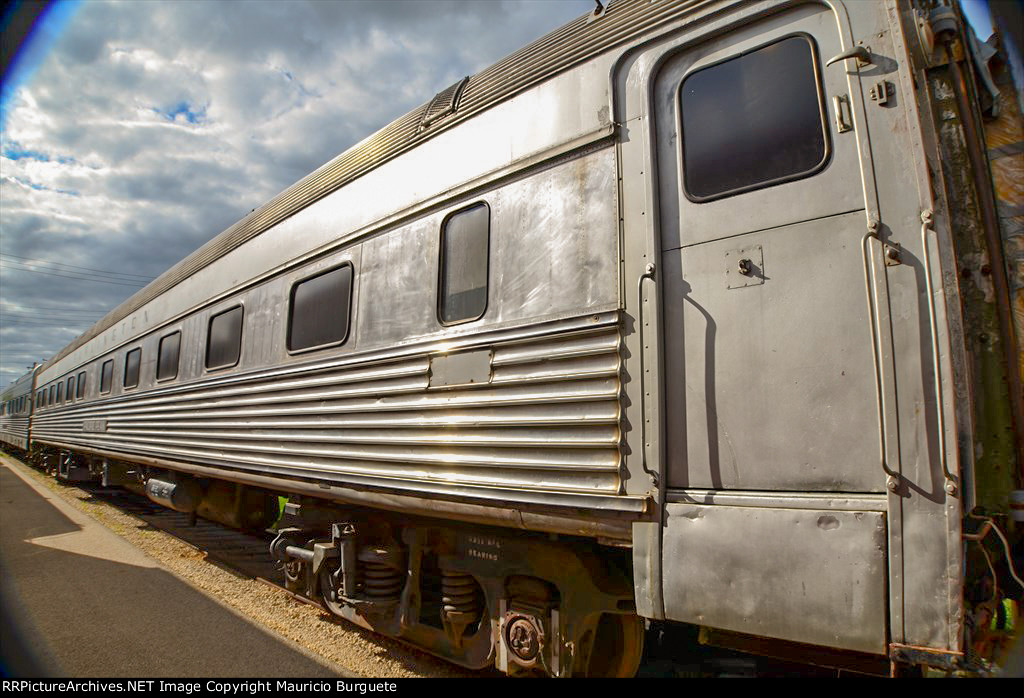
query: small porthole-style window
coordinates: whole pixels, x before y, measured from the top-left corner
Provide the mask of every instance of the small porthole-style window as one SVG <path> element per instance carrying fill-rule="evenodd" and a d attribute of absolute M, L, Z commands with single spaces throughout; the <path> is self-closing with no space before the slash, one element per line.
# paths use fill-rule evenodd
<path fill-rule="evenodd" d="M 123 388 L 133 388 L 138 386 L 139 380 L 141 361 L 141 346 L 128 352 L 126 356 L 123 383 Z"/>
<path fill-rule="evenodd" d="M 110 392 L 112 387 L 113 365 L 113 358 L 104 362 L 101 369 L 100 392 L 102 395 Z"/>
<path fill-rule="evenodd" d="M 227 368 L 237 364 L 240 356 L 243 313 L 243 306 L 237 306 L 211 317 L 208 329 L 207 349 L 205 366 L 208 370 Z"/>
<path fill-rule="evenodd" d="M 488 284 L 490 211 L 487 204 L 482 202 L 448 216 L 442 225 L 440 249 L 438 307 L 439 316 L 442 323 L 447 325 L 476 320 L 483 316 L 487 306 Z"/>
<path fill-rule="evenodd" d="M 308 349 L 340 345 L 348 336 L 353 274 L 353 269 L 350 263 L 299 281 L 293 285 L 290 296 L 287 344 L 288 350 L 293 352 Z"/>
<path fill-rule="evenodd" d="M 814 42 L 808 35 L 794 35 L 693 72 L 683 80 L 680 90 L 684 192 L 693 202 L 704 202 L 809 176 L 823 168 L 829 157 L 827 126 Z"/>
<path fill-rule="evenodd" d="M 158 351 L 157 381 L 169 380 L 175 378 L 178 372 L 181 332 L 178 331 L 161 338 Z"/>
<path fill-rule="evenodd" d="M 86 378 L 86 372 L 79 372 L 77 379 L 76 396 L 79 400 L 85 396 Z"/>

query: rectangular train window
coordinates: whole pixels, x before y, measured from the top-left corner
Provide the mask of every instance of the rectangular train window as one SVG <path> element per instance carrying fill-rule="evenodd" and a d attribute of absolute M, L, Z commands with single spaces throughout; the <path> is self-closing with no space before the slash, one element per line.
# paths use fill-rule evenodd
<path fill-rule="evenodd" d="M 690 201 L 703 202 L 808 176 L 825 167 L 829 154 L 825 113 L 814 42 L 809 36 L 796 34 L 694 72 L 684 79 L 680 88 L 684 182 L 684 190 Z"/>
<path fill-rule="evenodd" d="M 113 363 L 113 358 L 104 362 L 101 369 L 101 377 L 100 394 L 110 393 L 112 385 Z"/>
<path fill-rule="evenodd" d="M 83 371 L 78 374 L 76 396 L 79 400 L 85 396 L 86 376 L 86 372 Z"/>
<path fill-rule="evenodd" d="M 205 366 L 210 370 L 230 367 L 237 364 L 240 356 L 243 310 L 242 306 L 237 306 L 211 317 L 208 330 L 207 350 Z"/>
<path fill-rule="evenodd" d="M 49 388 L 49 395 L 48 404 L 52 405 L 56 404 L 56 390 L 57 386 L 52 384 Z"/>
<path fill-rule="evenodd" d="M 43 391 L 39 390 L 41 391 L 37 391 L 36 396 L 36 402 L 35 406 L 37 409 L 42 407 L 42 397 Z"/>
<path fill-rule="evenodd" d="M 293 285 L 290 297 L 287 343 L 288 350 L 293 352 L 308 349 L 339 345 L 345 341 L 348 335 L 353 269 L 350 263 L 299 281 Z"/>
<path fill-rule="evenodd" d="M 483 316 L 487 306 L 489 250 L 489 206 L 482 202 L 449 215 L 442 225 L 440 250 L 438 308 L 441 322 L 446 325 L 476 320 Z"/>
<path fill-rule="evenodd" d="M 56 385 L 57 391 L 56 400 L 59 405 L 63 400 L 63 383 L 59 380 Z"/>
<path fill-rule="evenodd" d="M 178 331 L 161 338 L 158 351 L 157 380 L 160 381 L 176 378 L 178 371 L 181 332 Z"/>
<path fill-rule="evenodd" d="M 75 380 L 74 376 L 69 376 L 66 381 L 67 385 L 66 394 L 68 402 L 74 399 L 74 384 Z"/>
<path fill-rule="evenodd" d="M 141 361 L 141 346 L 128 352 L 126 356 L 123 383 L 123 388 L 133 388 L 138 387 Z"/>

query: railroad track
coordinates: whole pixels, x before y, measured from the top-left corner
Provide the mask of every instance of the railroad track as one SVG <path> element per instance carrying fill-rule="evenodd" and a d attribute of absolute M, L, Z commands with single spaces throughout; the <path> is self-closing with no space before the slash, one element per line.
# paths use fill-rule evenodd
<path fill-rule="evenodd" d="M 231 529 L 205 519 L 197 518 L 163 507 L 132 491 L 118 488 L 106 488 L 90 483 L 75 483 L 76 487 L 88 493 L 90 497 L 116 507 L 205 554 L 207 558 L 229 568 L 234 572 L 253 578 L 286 591 L 281 584 L 275 583 L 274 578 L 280 575 L 277 565 L 269 556 L 269 545 L 274 536 L 270 533 L 247 532 Z"/>
<path fill-rule="evenodd" d="M 211 521 L 172 510 L 155 503 L 143 495 L 121 487 L 104 487 L 95 483 L 61 483 L 67 486 L 74 486 L 88 494 L 90 498 L 117 508 L 203 554 L 206 560 L 230 572 L 265 584 L 295 600 L 317 607 L 326 613 L 330 613 L 319 601 L 288 590 L 283 584 L 283 573 L 279 564 L 270 557 L 269 546 L 276 534 L 272 532 L 239 531 Z"/>

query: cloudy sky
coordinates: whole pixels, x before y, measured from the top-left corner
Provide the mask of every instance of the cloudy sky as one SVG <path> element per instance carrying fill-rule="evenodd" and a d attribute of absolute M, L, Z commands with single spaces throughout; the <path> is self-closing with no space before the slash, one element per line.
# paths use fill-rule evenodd
<path fill-rule="evenodd" d="M 218 233 L 312 170 L 466 75 L 472 74 L 594 7 L 593 0 L 376 1 L 328 0 L 121 2 L 57 2 L 43 17 L 4 80 L 0 119 L 0 388 L 21 375 L 32 362 L 48 359 L 117 304 Z"/>

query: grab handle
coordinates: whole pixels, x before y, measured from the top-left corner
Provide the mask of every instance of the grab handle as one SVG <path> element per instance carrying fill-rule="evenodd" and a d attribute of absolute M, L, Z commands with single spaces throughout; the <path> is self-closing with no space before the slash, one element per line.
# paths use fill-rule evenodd
<path fill-rule="evenodd" d="M 867 233 L 862 239 L 862 250 L 869 321 L 872 344 L 872 354 L 875 376 L 876 408 L 878 417 L 879 431 L 880 465 L 887 476 L 886 483 L 887 490 L 895 492 L 901 484 L 901 476 L 889 467 L 887 460 L 886 435 L 883 394 L 882 361 L 879 348 L 879 330 L 877 324 L 877 311 L 879 307 L 875 300 L 874 286 L 875 288 L 874 267 L 870 259 L 871 253 L 870 248 L 872 239 L 879 240 L 877 223 L 872 222 Z"/>
<path fill-rule="evenodd" d="M 638 278 L 637 291 L 638 304 L 637 308 L 639 347 L 640 376 L 641 394 L 640 398 L 641 446 L 641 464 L 644 472 L 648 472 L 651 476 L 655 487 L 659 487 L 659 480 L 658 473 L 650 473 L 647 466 L 646 403 L 646 397 L 644 387 L 646 383 L 644 364 L 645 347 L 644 343 L 643 300 L 643 282 L 648 279 L 653 281 L 656 267 L 654 263 L 648 263 L 643 274 Z"/>
<path fill-rule="evenodd" d="M 955 497 L 958 489 L 956 477 L 949 471 L 947 462 L 945 436 L 945 419 L 940 368 L 938 329 L 938 324 L 935 306 L 928 240 L 928 235 L 933 218 L 932 210 L 924 210 L 921 215 L 922 224 L 921 229 L 921 236 L 931 334 L 932 352 L 933 361 L 932 366 L 935 383 L 936 403 L 936 411 L 938 423 L 938 434 L 940 457 L 943 473 L 946 481 L 944 488 L 947 494 Z"/>

